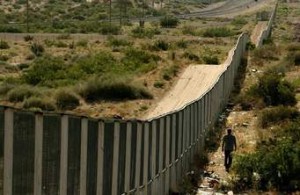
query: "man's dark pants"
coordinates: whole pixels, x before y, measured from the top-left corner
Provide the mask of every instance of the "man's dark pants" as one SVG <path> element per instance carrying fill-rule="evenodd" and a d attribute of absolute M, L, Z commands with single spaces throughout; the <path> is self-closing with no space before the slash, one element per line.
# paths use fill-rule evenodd
<path fill-rule="evenodd" d="M 231 168 L 232 160 L 232 155 L 231 154 L 232 150 L 225 150 L 225 156 L 224 165 L 226 169 L 226 171 L 229 171 L 230 166 Z"/>

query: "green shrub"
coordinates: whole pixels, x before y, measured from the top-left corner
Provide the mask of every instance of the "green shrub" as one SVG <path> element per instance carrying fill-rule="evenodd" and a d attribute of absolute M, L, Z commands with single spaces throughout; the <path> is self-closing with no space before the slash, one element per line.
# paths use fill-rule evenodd
<path fill-rule="evenodd" d="M 156 41 L 155 42 L 153 48 L 158 51 L 160 50 L 167 51 L 169 48 L 169 43 L 163 40 L 158 40 Z"/>
<path fill-rule="evenodd" d="M 8 83 L 4 83 L 0 85 L 0 97 L 2 95 L 6 95 L 11 89 L 15 88 L 15 85 L 13 84 Z"/>
<path fill-rule="evenodd" d="M 177 47 L 182 48 L 187 48 L 188 46 L 188 41 L 186 41 L 182 39 L 183 40 L 181 40 L 177 42 L 176 43 Z"/>
<path fill-rule="evenodd" d="M 14 102 L 22 102 L 26 99 L 33 96 L 40 96 L 40 94 L 36 89 L 31 86 L 19 86 L 17 87 L 12 89 L 7 93 L 7 97 L 9 101 Z"/>
<path fill-rule="evenodd" d="M 178 65 L 174 65 L 172 66 L 167 68 L 162 71 L 162 76 L 164 80 L 168 80 L 167 81 L 172 79 L 172 77 L 177 76 L 177 74 L 179 70 L 179 66 Z"/>
<path fill-rule="evenodd" d="M 54 103 L 48 100 L 43 99 L 39 97 L 31 97 L 29 98 L 24 100 L 23 104 L 23 108 L 29 109 L 34 108 L 38 108 L 42 110 L 49 111 L 54 111 L 56 108 Z"/>
<path fill-rule="evenodd" d="M 160 24 L 162 27 L 169 28 L 175 28 L 179 23 L 179 19 L 173 16 L 166 16 L 161 19 L 160 20 Z"/>
<path fill-rule="evenodd" d="M 83 47 L 87 47 L 88 43 L 88 41 L 84 39 L 81 40 L 80 39 L 77 43 L 76 41 L 76 46 Z"/>
<path fill-rule="evenodd" d="M 184 27 L 183 25 L 182 32 L 184 35 L 191 35 L 196 36 L 198 34 L 195 27 L 194 26 L 186 25 Z"/>
<path fill-rule="evenodd" d="M 85 83 L 79 91 L 80 95 L 88 102 L 94 102 L 102 100 L 114 100 L 118 101 L 122 100 L 143 99 L 152 99 L 153 97 L 146 89 L 139 87 L 129 83 L 127 80 L 113 76 L 109 78 L 95 78 L 91 79 Z"/>
<path fill-rule="evenodd" d="M 294 142 L 289 138 L 281 138 L 267 143 L 259 148 L 255 153 L 240 155 L 236 156 L 234 160 L 233 169 L 238 175 L 241 180 L 239 180 L 237 185 L 240 186 L 255 187 L 259 189 L 265 190 L 268 188 L 274 188 L 280 190 L 288 191 L 292 191 L 297 190 L 297 183 L 293 181 L 299 181 L 300 177 L 298 173 L 299 173 L 300 169 L 300 141 Z"/>
<path fill-rule="evenodd" d="M 35 85 L 39 84 L 51 86 L 51 83 L 54 81 L 67 78 L 66 77 L 66 67 L 62 58 L 49 56 L 45 56 L 41 58 L 37 58 L 30 67 L 22 76 L 23 79 L 29 84 Z"/>
<path fill-rule="evenodd" d="M 288 45 L 287 50 L 290 51 L 294 52 L 295 51 L 300 51 L 300 43 L 292 43 Z"/>
<path fill-rule="evenodd" d="M 111 46 L 116 47 L 123 46 L 127 46 L 132 45 L 132 42 L 129 41 L 125 39 L 117 38 L 113 37 L 109 37 L 108 39 L 110 47 Z"/>
<path fill-rule="evenodd" d="M 0 32 L 15 33 L 22 33 L 22 30 L 17 27 L 11 26 L 5 26 L 1 25 L 0 28 Z"/>
<path fill-rule="evenodd" d="M 194 61 L 198 62 L 200 60 L 199 56 L 195 54 L 190 51 L 185 51 L 183 55 L 183 57 L 188 59 Z"/>
<path fill-rule="evenodd" d="M 116 59 L 110 53 L 106 52 L 101 52 L 89 55 L 87 55 L 82 57 L 77 60 L 75 66 L 70 69 L 69 70 L 69 76 L 72 78 L 77 79 L 83 77 L 87 75 L 96 74 L 101 74 L 106 73 L 110 71 L 119 71 L 117 70 L 118 66 L 117 67 L 118 63 Z"/>
<path fill-rule="evenodd" d="M 213 55 L 203 55 L 202 58 L 205 64 L 209 64 L 218 65 L 219 64 L 219 60 L 217 56 Z"/>
<path fill-rule="evenodd" d="M 34 43 L 30 45 L 30 49 L 34 55 L 35 54 L 37 56 L 42 56 L 42 55 L 44 52 L 45 51 L 44 46 L 38 43 Z"/>
<path fill-rule="evenodd" d="M 149 52 L 133 48 L 130 48 L 125 51 L 125 55 L 121 60 L 122 63 L 126 71 L 133 72 L 147 72 L 151 70 L 156 67 L 156 63 L 160 60 L 160 57 L 157 55 L 149 53 Z"/>
<path fill-rule="evenodd" d="M 106 35 L 117 35 L 121 33 L 121 29 L 120 26 L 119 26 L 112 24 L 103 24 L 101 27 L 100 32 L 101 34 Z"/>
<path fill-rule="evenodd" d="M 5 61 L 9 60 L 9 56 L 4 54 L 5 55 L 1 54 L 3 55 L 0 54 L 0 61 Z"/>
<path fill-rule="evenodd" d="M 30 35 L 26 35 L 25 37 L 24 35 L 24 41 L 29 42 L 27 41 L 31 41 L 35 38 L 34 37 Z"/>
<path fill-rule="evenodd" d="M 235 17 L 231 22 L 231 24 L 239 27 L 243 26 L 249 22 L 244 18 L 242 17 Z"/>
<path fill-rule="evenodd" d="M 80 105 L 79 97 L 73 92 L 72 92 L 68 90 L 60 90 L 56 93 L 55 97 L 57 108 L 62 109 L 60 110 L 74 109 L 78 106 Z"/>
<path fill-rule="evenodd" d="M 296 108 L 287 107 L 283 106 L 278 106 L 280 107 L 271 108 L 267 108 L 263 110 L 259 118 L 260 124 L 262 128 L 265 128 L 273 124 L 283 123 L 282 122 L 282 121 L 287 120 L 292 120 L 298 117 L 299 115 L 299 113 Z"/>
<path fill-rule="evenodd" d="M 294 58 L 294 63 L 296 66 L 300 66 L 300 51 L 296 52 L 295 51 Z"/>
<path fill-rule="evenodd" d="M 278 47 L 275 45 L 272 44 L 268 45 L 264 45 L 261 47 L 255 49 L 253 53 L 253 57 L 256 58 L 258 58 L 266 60 L 276 60 L 280 59 L 278 57 L 280 53 L 280 51 Z"/>
<path fill-rule="evenodd" d="M 232 30 L 226 27 L 212 27 L 214 28 L 209 28 L 204 31 L 203 34 L 204 37 L 226 37 L 231 36 L 235 34 Z"/>
<path fill-rule="evenodd" d="M 164 88 L 165 84 L 164 82 L 160 81 L 155 81 L 153 85 L 155 88 Z"/>
<path fill-rule="evenodd" d="M 138 38 L 143 38 L 147 37 L 148 38 L 152 38 L 153 36 L 161 33 L 159 29 L 155 28 L 154 29 L 152 28 L 143 28 L 138 26 L 138 27 L 132 29 L 131 32 L 132 36 Z"/>
<path fill-rule="evenodd" d="M 246 46 L 246 49 L 251 51 L 255 49 L 256 47 L 254 43 L 250 42 L 248 42 Z"/>
<path fill-rule="evenodd" d="M 9 49 L 10 47 L 6 41 L 0 40 L 0 49 Z"/>
<path fill-rule="evenodd" d="M 266 105 L 272 105 L 274 106 L 279 105 L 295 105 L 297 102 L 295 96 L 295 92 L 294 88 L 290 82 L 281 79 L 283 76 L 279 74 L 270 72 L 268 72 L 259 78 L 259 81 L 256 89 L 259 96 L 262 97 Z"/>

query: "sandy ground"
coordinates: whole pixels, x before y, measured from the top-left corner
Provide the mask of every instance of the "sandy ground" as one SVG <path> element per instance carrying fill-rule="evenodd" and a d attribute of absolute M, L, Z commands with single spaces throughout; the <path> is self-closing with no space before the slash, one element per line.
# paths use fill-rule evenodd
<path fill-rule="evenodd" d="M 255 27 L 252 33 L 250 38 L 251 42 L 255 44 L 257 46 L 259 43 L 259 39 L 263 30 L 267 27 L 268 22 L 266 21 L 259 21 Z"/>

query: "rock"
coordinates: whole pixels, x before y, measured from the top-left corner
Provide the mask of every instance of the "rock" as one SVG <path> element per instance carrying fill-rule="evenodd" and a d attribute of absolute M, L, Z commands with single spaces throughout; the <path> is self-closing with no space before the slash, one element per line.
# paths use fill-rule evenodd
<path fill-rule="evenodd" d="M 248 127 L 249 125 L 249 123 L 245 122 L 243 123 L 242 124 L 243 127 Z"/>
<path fill-rule="evenodd" d="M 234 195 L 233 191 L 228 191 L 227 195 Z"/>

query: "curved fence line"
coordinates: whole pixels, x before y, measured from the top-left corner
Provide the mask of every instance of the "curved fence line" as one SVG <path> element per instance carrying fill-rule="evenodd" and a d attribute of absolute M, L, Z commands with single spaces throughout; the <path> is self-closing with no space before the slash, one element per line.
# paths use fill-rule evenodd
<path fill-rule="evenodd" d="M 249 39 L 248 34 L 242 34 L 227 60 L 228 64 L 224 66 L 224 70 L 216 80 L 215 84 L 202 96 L 178 110 L 159 117 L 143 121 L 139 120 L 124 121 L 120 120 L 101 120 L 65 114 L 51 113 L 37 113 L 24 111 L 6 107 L 0 107 L 0 178 L 0 194 L 32 194 L 36 195 L 45 194 L 99 195 L 140 194 L 169 194 L 170 189 L 178 192 L 178 184 L 185 173 L 191 169 L 191 163 L 195 154 L 204 149 L 204 140 L 209 129 L 218 118 L 227 101 L 231 92 L 236 74 Z M 270 32 L 275 13 L 273 13 L 269 23 Z"/>

